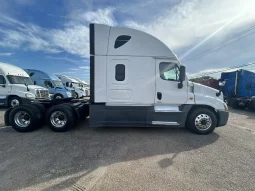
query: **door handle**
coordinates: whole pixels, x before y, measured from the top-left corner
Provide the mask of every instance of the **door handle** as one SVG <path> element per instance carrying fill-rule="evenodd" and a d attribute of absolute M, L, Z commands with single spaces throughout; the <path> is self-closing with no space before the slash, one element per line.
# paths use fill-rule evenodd
<path fill-rule="evenodd" d="M 157 92 L 157 99 L 160 100 L 162 99 L 162 93 L 161 92 Z"/>
<path fill-rule="evenodd" d="M 4 88 L 7 86 L 5 85 L 0 85 Z"/>

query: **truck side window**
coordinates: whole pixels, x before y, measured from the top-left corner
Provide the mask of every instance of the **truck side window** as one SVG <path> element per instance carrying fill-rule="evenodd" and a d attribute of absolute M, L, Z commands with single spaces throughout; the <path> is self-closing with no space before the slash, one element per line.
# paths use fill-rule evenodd
<path fill-rule="evenodd" d="M 126 35 L 122 35 L 117 37 L 115 42 L 114 47 L 116 49 L 122 46 L 126 43 L 131 39 L 131 36 Z"/>
<path fill-rule="evenodd" d="M 0 75 L 0 84 L 6 84 L 6 80 L 5 80 L 4 76 Z"/>
<path fill-rule="evenodd" d="M 125 79 L 125 65 L 121 64 L 117 64 L 115 68 L 115 77 L 116 81 L 124 81 Z"/>
<path fill-rule="evenodd" d="M 45 81 L 44 84 L 47 88 L 48 86 L 51 87 L 52 87 L 52 83 L 49 81 Z"/>
<path fill-rule="evenodd" d="M 179 69 L 178 65 L 174 63 L 168 62 L 163 62 L 159 64 L 159 70 L 161 79 L 171 81 L 179 81 L 180 70 Z"/>

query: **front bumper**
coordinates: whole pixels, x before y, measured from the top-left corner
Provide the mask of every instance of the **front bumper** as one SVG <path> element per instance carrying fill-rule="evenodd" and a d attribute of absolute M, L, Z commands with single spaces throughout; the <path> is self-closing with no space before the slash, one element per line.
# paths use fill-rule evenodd
<path fill-rule="evenodd" d="M 25 98 L 21 98 L 22 104 L 24 104 L 35 103 L 39 101 L 37 99 Z"/>
<path fill-rule="evenodd" d="M 217 127 L 224 126 L 227 124 L 229 116 L 229 112 L 227 111 L 221 110 L 219 111 L 218 112 L 218 122 Z"/>

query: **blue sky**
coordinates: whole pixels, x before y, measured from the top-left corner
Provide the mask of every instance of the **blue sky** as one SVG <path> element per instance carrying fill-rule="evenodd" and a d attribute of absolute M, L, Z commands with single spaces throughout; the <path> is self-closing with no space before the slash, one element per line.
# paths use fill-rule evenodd
<path fill-rule="evenodd" d="M 114 26 L 125 26 L 145 31 L 155 36 L 161 40 L 174 51 L 181 60 L 187 67 L 187 71 L 191 75 L 204 73 L 247 63 L 255 61 L 255 26 L 255 12 L 253 9 L 255 6 L 255 0 L 215 0 L 211 1 L 207 0 L 150 0 L 146 1 L 140 0 L 63 0 L 0 0 L 0 62 L 4 62 L 16 65 L 22 68 L 33 68 L 45 71 L 51 73 L 60 73 L 75 77 L 89 81 L 89 32 L 88 25 L 90 22 L 106 24 Z M 246 69 L 253 70 L 255 66 L 251 66 Z"/>

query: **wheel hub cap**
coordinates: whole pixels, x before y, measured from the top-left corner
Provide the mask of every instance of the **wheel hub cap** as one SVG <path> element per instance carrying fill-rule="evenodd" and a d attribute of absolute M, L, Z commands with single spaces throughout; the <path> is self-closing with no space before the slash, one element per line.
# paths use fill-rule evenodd
<path fill-rule="evenodd" d="M 24 127 L 24 128 L 28 126 L 29 125 L 31 120 L 29 114 L 27 112 L 23 111 L 20 111 L 16 113 L 14 117 L 14 120 L 15 124 L 19 126 L 20 127 Z"/>
<path fill-rule="evenodd" d="M 197 116 L 195 120 L 195 126 L 200 130 L 206 130 L 210 128 L 212 124 L 212 120 L 211 120 L 210 116 L 209 116 L 206 114 L 201 114 Z"/>
<path fill-rule="evenodd" d="M 53 126 L 58 127 L 56 128 L 61 128 L 65 125 L 67 121 L 67 117 L 66 116 L 63 112 L 59 111 L 56 111 L 52 113 L 50 117 L 50 120 Z"/>
<path fill-rule="evenodd" d="M 15 107 L 19 105 L 19 100 L 15 99 L 14 98 L 11 102 L 11 106 L 14 107 Z"/>

